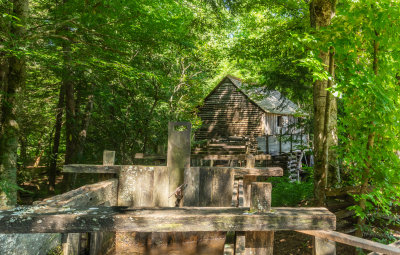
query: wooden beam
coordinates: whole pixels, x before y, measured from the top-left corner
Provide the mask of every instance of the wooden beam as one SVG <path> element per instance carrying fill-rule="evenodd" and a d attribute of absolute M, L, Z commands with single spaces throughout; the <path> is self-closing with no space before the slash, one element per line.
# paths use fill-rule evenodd
<path fill-rule="evenodd" d="M 400 241 L 396 241 L 396 242 L 389 244 L 389 246 L 398 247 L 400 248 Z M 369 253 L 367 254 L 369 255 L 384 255 L 383 253 L 373 252 Z"/>
<path fill-rule="evenodd" d="M 193 155 L 192 153 L 191 158 L 194 158 L 206 160 L 246 160 L 246 159 L 248 155 L 246 154 L 241 154 L 221 155 L 217 155 L 219 154 L 214 155 L 194 154 Z M 265 154 L 261 154 L 259 155 L 254 155 L 255 160 L 269 160 L 271 159 L 271 155 Z"/>
<path fill-rule="evenodd" d="M 158 232 L 217 231 L 258 231 L 281 230 L 331 230 L 336 228 L 336 217 L 325 208 L 273 208 L 267 213 L 251 213 L 248 208 L 204 208 L 194 207 L 172 208 L 137 208 L 115 207 L 98 207 L 75 209 L 69 208 L 37 207 L 20 207 L 0 212 L 0 233 L 56 233 L 106 231 L 133 232 Z"/>
<path fill-rule="evenodd" d="M 121 166 L 119 165 L 111 165 L 107 166 L 99 165 L 76 164 L 72 164 L 68 165 L 64 165 L 63 168 L 63 172 L 68 173 L 114 173 L 118 174 L 121 170 Z"/>
<path fill-rule="evenodd" d="M 44 201 L 37 201 L 33 202 L 33 206 L 50 207 L 79 207 L 91 205 L 100 205 L 113 206 L 117 205 L 117 197 L 118 179 L 111 179 L 105 181 L 99 182 L 94 184 L 86 185 L 59 195 L 54 196 L 43 200 Z"/>
<path fill-rule="evenodd" d="M 68 165 L 63 165 L 63 172 L 76 173 L 114 173 L 119 174 L 123 167 L 130 167 L 128 166 L 117 165 L 111 166 L 96 165 L 76 164 L 72 164 Z M 248 175 L 271 176 L 283 176 L 283 169 L 279 167 L 254 168 L 227 167 L 200 167 L 202 168 L 206 168 L 211 170 L 216 169 L 231 169 L 234 171 L 234 175 L 239 176 Z M 146 167 L 142 166 L 138 165 L 135 167 Z M 134 167 L 136 166 L 131 166 Z"/>
<path fill-rule="evenodd" d="M 202 170 L 216 170 L 220 169 L 223 170 L 227 169 L 233 171 L 235 176 L 253 175 L 262 176 L 283 176 L 283 169 L 280 167 L 276 167 L 256 168 L 251 168 L 231 167 L 201 167 Z"/>
<path fill-rule="evenodd" d="M 376 252 L 379 252 L 390 255 L 400 255 L 400 248 L 395 247 L 383 244 L 368 240 L 353 236 L 333 231 L 321 231 L 323 230 L 317 231 L 303 230 L 299 232 L 310 235 L 320 238 L 324 238 L 333 241 L 349 245 Z"/>

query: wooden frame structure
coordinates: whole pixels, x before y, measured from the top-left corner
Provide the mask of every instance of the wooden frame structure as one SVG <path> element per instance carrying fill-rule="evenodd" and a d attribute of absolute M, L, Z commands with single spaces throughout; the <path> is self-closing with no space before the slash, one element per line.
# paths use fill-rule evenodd
<path fill-rule="evenodd" d="M 181 232 L 181 242 L 192 241 L 194 237 L 199 237 L 196 242 L 207 245 L 218 237 L 218 244 L 222 244 L 222 248 L 212 250 L 207 254 L 222 254 L 226 231 L 236 231 L 235 254 L 273 254 L 273 238 L 275 230 L 293 230 L 313 235 L 315 239 L 315 255 L 331 255 L 336 254 L 334 241 L 345 242 L 349 244 L 389 254 L 400 254 L 400 249 L 379 244 L 361 239 L 351 239 L 346 235 L 340 235 L 333 231 L 336 226 L 336 216 L 325 208 L 271 208 L 271 184 L 257 181 L 258 176 L 281 176 L 283 173 L 281 168 L 267 168 L 263 169 L 218 167 L 187 167 L 187 154 L 182 154 L 182 150 L 190 150 L 186 142 L 172 145 L 168 153 L 180 153 L 176 158 L 185 155 L 180 164 L 169 166 L 113 166 L 115 154 L 106 152 L 103 166 L 85 165 L 69 165 L 64 167 L 64 171 L 79 173 L 118 173 L 118 181 L 115 179 L 101 183 L 82 187 L 58 198 L 54 198 L 32 206 L 15 208 L 11 210 L 0 211 L 0 233 L 64 233 L 68 235 L 91 232 L 94 237 L 107 233 L 116 232 L 116 254 L 129 254 L 132 250 L 140 248 L 139 253 L 148 253 L 149 249 L 140 249 L 147 245 L 160 249 L 160 244 L 167 246 L 166 240 L 177 242 L 177 234 Z M 175 187 L 171 187 L 170 172 L 172 168 L 178 171 L 183 177 L 183 182 L 174 182 Z M 179 197 L 184 192 L 183 202 L 177 203 L 171 196 Z M 154 232 L 150 242 L 146 241 L 150 232 Z M 98 248 L 92 255 L 101 254 Z M 185 250 L 181 254 L 191 254 Z M 184 132 L 186 137 L 191 132 Z M 181 137 L 175 141 L 185 140 Z M 179 150 L 172 148 L 178 146 Z M 178 205 L 178 208 L 170 205 Z"/>

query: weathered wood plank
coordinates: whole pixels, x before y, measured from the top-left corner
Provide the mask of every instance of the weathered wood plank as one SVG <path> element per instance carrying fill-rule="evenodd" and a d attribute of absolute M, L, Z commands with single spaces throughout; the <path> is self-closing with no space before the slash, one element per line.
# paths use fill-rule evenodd
<path fill-rule="evenodd" d="M 179 186 L 183 184 L 184 180 L 184 170 L 190 168 L 190 156 L 191 150 L 190 146 L 191 122 L 169 122 L 168 127 L 168 146 L 167 163 L 169 174 L 169 194 L 174 193 Z M 169 206 L 175 206 L 176 197 L 172 197 L 172 199 L 169 199 Z M 179 127 L 183 127 L 183 130 L 179 130 Z"/>
<path fill-rule="evenodd" d="M 104 150 L 103 153 L 103 165 L 107 166 L 114 165 L 115 161 L 115 151 Z"/>
<path fill-rule="evenodd" d="M 34 205 L 44 207 L 52 207 L 67 208 L 71 207 L 94 206 L 102 205 L 109 206 L 117 206 L 117 197 L 118 179 L 109 179 L 111 180 L 104 181 L 89 185 L 86 185 L 74 190 L 43 200 L 34 202 Z M 115 238 L 115 234 L 109 232 L 105 233 L 93 232 L 90 236 L 91 240 L 90 245 L 90 255 L 96 255 L 103 254 L 108 250 L 108 246 L 114 242 Z M 78 254 L 80 249 L 80 239 L 81 233 L 66 233 L 62 235 L 62 244 L 63 254 L 67 255 L 70 254 Z"/>
<path fill-rule="evenodd" d="M 244 207 L 244 192 L 243 183 L 243 179 L 239 179 L 238 182 L 238 207 Z"/>
<path fill-rule="evenodd" d="M 64 165 L 63 168 L 63 172 L 66 173 L 113 173 L 117 174 L 121 171 L 121 166 L 119 165 L 112 165 L 106 166 L 100 165 L 96 165 L 76 164 L 71 164 L 69 165 Z"/>
<path fill-rule="evenodd" d="M 100 205 L 113 206 L 117 205 L 117 195 L 118 179 L 109 179 L 111 180 L 104 181 L 89 185 L 86 185 L 71 191 L 45 199 L 42 201 L 36 201 L 33 203 L 35 206 L 58 207 L 78 207 L 94 205 Z"/>
<path fill-rule="evenodd" d="M 127 232 L 162 232 L 211 231 L 258 231 L 281 230 L 331 230 L 336 228 L 336 217 L 325 208 L 273 208 L 267 213 L 249 213 L 249 208 L 224 208 L 220 207 L 212 208 L 187 207 L 181 208 L 137 208 L 115 207 L 97 207 L 80 209 L 44 207 L 32 207 L 18 208 L 0 212 L 0 233 L 44 233 L 59 232 L 63 233 L 70 232 L 114 231 Z"/>
<path fill-rule="evenodd" d="M 118 165 L 110 166 L 96 165 L 74 164 L 69 165 L 63 165 L 63 172 L 78 173 L 114 173 L 119 174 L 122 168 L 135 167 L 135 165 L 130 166 L 128 165 Z M 283 176 L 283 169 L 279 167 L 255 168 L 226 167 L 201 167 L 207 169 L 229 169 L 234 172 L 234 174 L 238 176 L 247 175 L 252 175 L 273 176 Z"/>
<path fill-rule="evenodd" d="M 233 190 L 232 197 L 231 207 L 238 207 L 239 188 L 238 185 L 239 187 L 239 180 L 234 180 Z"/>
<path fill-rule="evenodd" d="M 272 255 L 273 253 L 274 231 L 249 231 L 245 233 L 245 255 Z M 270 212 L 271 208 L 271 193 L 272 187 L 271 183 L 257 182 L 253 182 L 251 185 L 250 208 L 251 211 L 255 211 L 259 213 L 265 213 Z"/>
<path fill-rule="evenodd" d="M 158 205 L 165 206 L 167 203 L 168 194 L 165 194 L 166 186 L 168 184 L 167 168 L 166 166 L 122 166 L 122 169 L 119 175 L 118 198 L 118 206 L 155 206 L 154 201 L 157 200 Z M 154 179 L 161 182 L 154 185 Z M 156 190 L 153 186 L 157 186 Z"/>
<path fill-rule="evenodd" d="M 272 187 L 271 183 L 259 182 L 254 182 L 251 184 L 250 209 L 256 211 L 265 213 L 270 211 L 271 209 L 271 195 Z"/>
<path fill-rule="evenodd" d="M 400 241 L 396 241 L 396 242 L 389 244 L 389 246 L 397 247 L 400 248 Z M 369 255 L 384 255 L 383 253 L 373 252 L 369 253 L 367 254 Z"/>
<path fill-rule="evenodd" d="M 336 255 L 336 242 L 332 241 L 329 240 L 325 238 L 313 237 L 313 254 L 316 255 Z"/>
<path fill-rule="evenodd" d="M 230 206 L 232 201 L 233 187 L 234 177 L 233 172 L 226 168 L 215 168 L 204 171 L 204 169 L 200 169 L 199 195 L 199 206 L 216 207 L 225 207 Z"/>
<path fill-rule="evenodd" d="M 245 233 L 243 232 L 235 232 L 235 255 L 241 255 L 245 254 Z"/>
<path fill-rule="evenodd" d="M 168 171 L 167 167 L 155 167 L 154 174 L 153 196 L 153 202 L 152 206 L 161 207 L 163 207 L 168 206 L 169 188 L 169 180 Z M 143 206 L 145 205 L 140 205 Z"/>
<path fill-rule="evenodd" d="M 251 194 L 251 183 L 257 181 L 257 176 L 255 175 L 244 175 L 243 178 L 243 199 L 244 197 L 243 203 L 244 201 L 243 205 L 246 207 L 250 207 L 250 203 L 251 199 L 250 200 Z"/>
<path fill-rule="evenodd" d="M 212 171 L 221 170 L 219 171 L 227 170 L 232 171 L 236 177 L 240 177 L 246 175 L 268 176 L 283 176 L 283 170 L 281 167 L 277 167 L 257 168 L 251 168 L 231 167 L 201 167 L 201 171 Z"/>
<path fill-rule="evenodd" d="M 273 254 L 273 250 L 274 232 L 272 231 L 247 231 L 249 232 L 245 232 L 245 250 L 244 254 L 247 255 L 271 255 Z"/>
<path fill-rule="evenodd" d="M 221 155 L 217 154 L 216 155 L 202 154 L 191 154 L 191 159 L 215 160 L 246 160 L 246 154 Z M 167 159 L 167 155 L 160 155 L 150 154 L 136 153 L 134 157 L 136 159 L 162 160 L 166 160 Z M 271 155 L 265 154 L 260 154 L 258 155 L 254 155 L 255 160 L 269 160 L 271 159 Z"/>
<path fill-rule="evenodd" d="M 200 173 L 200 167 L 192 167 L 188 169 L 185 169 L 185 174 L 184 178 L 186 186 L 185 190 L 184 191 L 184 195 L 183 202 L 184 206 L 198 206 L 199 204 L 199 193 Z"/>
<path fill-rule="evenodd" d="M 376 252 L 379 252 L 390 255 L 400 255 L 400 248 L 382 244 L 372 241 L 349 235 L 341 233 L 334 231 L 317 231 L 303 230 L 299 232 L 310 235 L 320 238 L 324 238 L 328 239 L 332 241 L 343 243 L 349 245 Z"/>

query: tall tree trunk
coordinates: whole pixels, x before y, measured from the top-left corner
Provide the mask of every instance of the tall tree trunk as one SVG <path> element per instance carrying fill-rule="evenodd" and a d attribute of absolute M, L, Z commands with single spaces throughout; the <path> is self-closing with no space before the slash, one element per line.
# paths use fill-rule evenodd
<path fill-rule="evenodd" d="M 76 151 L 77 155 L 77 158 L 78 162 L 81 162 L 83 158 L 84 148 L 87 136 L 87 132 L 89 127 L 91 116 L 93 108 L 93 99 L 94 101 L 93 95 L 89 95 L 85 110 L 85 114 L 82 120 L 81 129 L 79 133 L 77 147 Z"/>
<path fill-rule="evenodd" d="M 367 156 L 361 182 L 360 195 L 365 194 L 367 191 L 370 176 L 371 168 L 371 158 L 370 154 L 374 146 L 375 136 L 375 132 L 372 130 L 371 131 L 368 136 L 367 144 L 366 148 Z M 375 39 L 373 42 L 373 71 L 376 77 L 378 74 L 378 62 L 379 42 Z M 356 232 L 356 236 L 362 237 L 362 231 L 365 224 L 365 219 L 360 217 L 359 217 L 357 221 L 358 227 Z M 359 202 L 360 208 L 364 211 L 366 207 L 366 200 L 362 198 Z M 371 121 L 370 125 L 371 129 L 373 129 L 374 123 Z M 379 33 L 375 31 L 376 37 L 378 37 Z"/>
<path fill-rule="evenodd" d="M 71 46 L 69 41 L 63 43 L 64 65 L 64 71 L 62 79 L 63 86 L 65 87 L 66 117 L 66 145 L 65 164 L 69 164 L 74 163 L 75 159 L 76 144 L 77 140 L 76 133 L 76 124 L 75 101 L 75 92 L 74 83 L 72 79 L 73 76 L 71 68 Z"/>
<path fill-rule="evenodd" d="M 22 56 L 11 56 L 8 60 L 8 69 L 7 84 L 3 88 L 4 95 L 1 108 L 2 112 L 1 120 L 0 155 L 0 177 L 3 188 L 5 183 L 8 194 L 6 194 L 3 189 L 0 192 L 0 207 L 13 206 L 16 204 L 17 198 L 17 185 L 16 181 L 17 165 L 17 154 L 19 135 L 19 128 L 17 120 L 17 100 L 20 93 L 24 86 L 26 73 L 25 68 L 25 58 Z M 21 39 L 24 35 L 25 31 L 25 24 L 28 12 L 28 0 L 14 0 L 12 14 L 13 15 L 19 18 L 18 24 L 11 24 L 10 34 L 14 36 L 13 40 L 17 43 L 21 43 Z M 18 45 L 13 45 L 17 47 Z"/>
<path fill-rule="evenodd" d="M 333 177 L 335 176 L 335 172 L 329 171 L 330 162 L 329 160 L 329 156 L 332 152 L 330 150 L 330 142 L 329 137 L 333 130 L 331 130 L 332 125 L 331 124 L 332 120 L 331 113 L 330 109 L 332 108 L 332 104 L 336 101 L 335 99 L 329 90 L 332 88 L 334 80 L 333 81 L 334 75 L 334 48 L 331 46 L 329 50 L 329 62 L 328 71 L 331 77 L 327 83 L 326 99 L 325 108 L 324 123 L 323 142 L 323 146 L 322 163 L 324 170 L 324 178 L 325 178 L 324 182 L 325 187 L 329 187 L 329 183 L 332 182 Z"/>
<path fill-rule="evenodd" d="M 315 158 L 314 175 L 314 194 L 317 205 L 323 205 L 325 201 L 325 187 L 326 189 L 325 180 L 325 172 L 323 164 L 323 144 L 325 116 L 326 95 L 327 81 L 315 81 L 313 88 L 314 120 L 314 154 Z M 313 0 L 310 4 L 310 20 L 311 26 L 317 29 L 330 25 L 331 21 L 335 14 L 336 0 Z M 327 68 L 329 65 L 329 55 L 326 51 L 321 51 L 319 56 Z M 331 106 L 334 107 L 335 103 Z"/>
<path fill-rule="evenodd" d="M 61 133 L 62 123 L 62 119 L 63 111 L 65 103 L 64 104 L 65 96 L 65 90 L 64 83 L 61 83 L 60 87 L 59 96 L 59 100 L 57 106 L 56 113 L 55 132 L 54 134 L 53 145 L 51 153 L 51 159 L 49 168 L 48 172 L 49 182 L 49 191 L 54 191 L 55 189 L 55 183 L 57 171 L 57 163 L 59 148 Z"/>

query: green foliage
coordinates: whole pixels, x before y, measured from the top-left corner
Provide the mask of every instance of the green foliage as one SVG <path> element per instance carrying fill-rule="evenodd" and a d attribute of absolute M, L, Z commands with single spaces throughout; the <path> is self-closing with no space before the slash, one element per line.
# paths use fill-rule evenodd
<path fill-rule="evenodd" d="M 350 177 L 348 181 L 349 185 L 360 185 L 365 174 L 365 168 L 372 169 L 368 175 L 369 183 L 373 188 L 372 192 L 355 196 L 356 200 L 366 200 L 366 211 L 356 206 L 354 208 L 358 216 L 366 219 L 373 212 L 377 212 L 387 215 L 391 214 L 391 208 L 399 202 L 400 192 L 398 184 L 400 180 L 400 161 L 396 152 L 400 150 L 400 128 L 399 124 L 400 112 L 400 93 L 398 75 L 399 71 L 398 54 L 400 47 L 398 42 L 400 23 L 398 18 L 400 11 L 398 5 L 393 5 L 389 0 L 378 3 L 371 1 L 360 3 L 343 3 L 340 14 L 334 24 L 334 35 L 332 39 L 337 52 L 338 66 L 336 91 L 341 94 L 340 137 L 341 145 L 339 149 L 342 157 L 345 170 Z M 368 138 L 373 132 L 375 136 L 374 144 L 372 148 L 367 147 Z M 374 43 L 378 43 L 378 53 L 374 55 Z"/>
<path fill-rule="evenodd" d="M 268 180 L 272 183 L 273 188 L 272 189 L 272 206 L 297 206 L 302 203 L 312 198 L 313 196 L 313 184 L 312 179 L 307 180 L 309 181 L 299 183 L 295 182 L 291 183 L 287 178 L 283 177 L 273 177 Z"/>
<path fill-rule="evenodd" d="M 24 189 L 15 184 L 11 183 L 7 180 L 2 179 L 1 181 L 0 179 L 0 192 L 4 192 L 7 197 L 12 197 L 13 193 L 17 191 L 21 191 L 29 193 L 31 193 L 31 192 Z"/>
<path fill-rule="evenodd" d="M 55 247 L 48 252 L 47 255 L 63 255 L 62 247 L 63 246 L 59 245 Z"/>
<path fill-rule="evenodd" d="M 25 55 L 27 60 L 27 82 L 19 111 L 21 131 L 19 161 L 22 166 L 32 165 L 40 158 L 39 164 L 47 163 L 50 159 L 57 103 L 60 86 L 65 79 L 69 79 L 75 85 L 76 114 L 75 123 L 77 127 L 76 133 L 84 133 L 83 154 L 78 157 L 79 162 L 100 162 L 103 149 L 117 150 L 117 163 L 130 163 L 135 152 L 156 153 L 159 146 L 166 143 L 168 121 L 179 120 L 191 121 L 195 130 L 201 123 L 195 115 L 196 108 L 209 91 L 219 63 L 223 57 L 223 42 L 227 37 L 227 11 L 222 9 L 217 12 L 209 5 L 201 1 L 109 1 L 94 4 L 84 1 L 69 0 L 62 4 L 51 1 L 30 1 L 30 16 L 27 23 L 27 35 L 18 39 L 19 46 L 12 45 L 10 40 L 0 49 L 0 53 Z M 59 158 L 64 155 L 66 138 L 64 128 L 61 138 Z M 65 45 L 70 47 L 67 64 L 63 50 Z M 6 19 L 8 10 L 3 6 Z M 4 32 L 4 37 L 12 36 Z M 85 128 L 86 120 L 90 124 Z M 93 108 L 88 107 L 93 101 Z"/>

